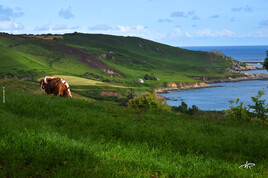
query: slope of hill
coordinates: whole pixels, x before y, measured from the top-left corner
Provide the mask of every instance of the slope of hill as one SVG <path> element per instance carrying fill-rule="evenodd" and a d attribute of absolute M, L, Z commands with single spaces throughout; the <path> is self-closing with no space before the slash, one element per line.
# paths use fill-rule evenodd
<path fill-rule="evenodd" d="M 153 85 L 157 83 L 180 81 L 194 81 L 199 77 L 216 77 L 220 78 L 232 75 L 224 69 L 233 65 L 231 61 L 215 53 L 191 51 L 170 46 L 139 38 L 133 37 L 125 37 L 106 35 L 73 33 L 60 36 L 46 35 L 39 36 L 25 35 L 11 35 L 2 33 L 0 36 L 0 56 L 2 63 L 0 67 L 0 74 L 5 75 L 33 78 L 35 79 L 44 75 L 62 74 L 86 77 L 91 79 L 108 81 L 120 83 L 124 85 L 136 85 L 137 78 L 143 78 L 145 74 L 153 74 L 158 77 L 161 81 L 148 81 L 147 83 Z"/>
<path fill-rule="evenodd" d="M 150 111 L 134 110 L 118 106 L 113 103 L 94 102 L 81 99 L 72 99 L 10 91 L 6 90 L 5 103 L 0 102 L 0 177 L 136 177 L 267 177 L 267 158 L 268 132 L 266 124 L 255 123 L 239 120 L 228 120 L 223 112 L 204 112 L 197 115 L 188 115 L 171 112 Z M 251 169 L 238 168 L 247 161 L 257 164 Z M 3 94 L 0 90 L 0 101 L 3 101 Z M 22 83 L 33 83 L 31 80 Z M 0 83 L 0 87 L 4 86 Z"/>

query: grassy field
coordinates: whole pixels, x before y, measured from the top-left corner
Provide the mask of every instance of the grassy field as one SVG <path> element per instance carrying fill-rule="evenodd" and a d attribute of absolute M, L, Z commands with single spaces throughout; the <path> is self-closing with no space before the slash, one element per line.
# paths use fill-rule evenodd
<path fill-rule="evenodd" d="M 190 51 L 157 43 L 143 39 L 131 37 L 121 37 L 106 35 L 94 35 L 74 33 L 63 35 L 56 39 L 51 35 L 39 36 L 32 36 L 0 34 L 0 58 L 1 62 L 0 71 L 0 177 L 268 177 L 268 133 L 267 124 L 226 119 L 225 112 L 201 112 L 197 115 L 190 115 L 178 113 L 174 111 L 166 112 L 137 110 L 126 108 L 126 97 L 132 93 L 141 93 L 158 87 L 162 87 L 164 82 L 188 82 L 197 81 L 199 77 L 223 78 L 235 75 L 224 70 L 231 65 L 231 61 L 212 53 Z M 38 79 L 47 75 L 56 76 L 64 79 L 69 83 L 73 97 L 72 99 L 40 94 Z M 154 74 L 162 80 L 147 80 L 144 84 L 136 82 L 138 78 L 142 78 L 146 74 Z M 252 162 L 257 165 L 250 169 L 238 168 L 247 161 Z M 2 101 L 5 93 L 5 102 Z"/>
<path fill-rule="evenodd" d="M 203 77 L 212 78 L 224 78 L 237 75 L 226 71 L 225 69 L 232 66 L 231 60 L 211 52 L 203 52 L 191 51 L 158 43 L 144 39 L 133 37 L 124 37 L 107 35 L 79 34 L 81 33 L 65 34 L 56 39 L 57 35 L 41 35 L 37 36 L 17 35 L 12 35 L 0 33 L 0 57 L 2 64 L 0 67 L 0 76 L 24 78 L 34 80 L 47 75 L 64 75 L 87 78 L 92 80 L 96 80 L 96 83 L 109 81 L 110 84 L 131 87 L 143 87 L 149 89 L 167 82 L 191 82 Z M 144 74 L 153 74 L 161 79 L 158 81 L 148 80 L 142 86 L 136 81 L 140 78 L 144 78 Z"/>
<path fill-rule="evenodd" d="M 74 86 L 99 86 L 116 87 L 125 88 L 124 86 L 120 86 L 107 83 L 94 80 L 87 79 L 79 77 L 64 75 L 55 75 L 52 77 L 58 77 L 63 79 L 69 82 L 68 83 L 68 84 Z"/>
<path fill-rule="evenodd" d="M 108 102 L 94 102 L 83 99 L 71 99 L 35 94 L 19 93 L 6 89 L 5 94 L 6 103 L 0 105 L 0 177 L 72 177 L 76 176 L 83 177 L 92 176 L 97 177 L 131 177 L 135 176 L 150 177 L 159 177 L 163 176 L 174 177 L 261 177 L 268 176 L 268 132 L 267 125 L 240 121 L 233 121 L 226 119 L 223 112 L 204 112 L 193 116 L 171 112 L 165 112 L 133 110 Z M 247 161 L 257 164 L 251 169 L 238 168 Z M 2 91 L 0 99 L 2 102 Z"/>

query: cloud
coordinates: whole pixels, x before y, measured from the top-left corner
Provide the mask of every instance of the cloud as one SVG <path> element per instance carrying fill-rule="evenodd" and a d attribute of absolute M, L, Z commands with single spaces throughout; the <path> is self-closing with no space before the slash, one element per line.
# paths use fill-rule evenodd
<path fill-rule="evenodd" d="M 7 21 L 17 17 L 21 17 L 24 13 L 19 9 L 15 9 L 15 10 L 11 8 L 2 6 L 1 4 L 0 6 L 0 18 L 1 20 L 5 20 Z"/>
<path fill-rule="evenodd" d="M 59 24 L 55 25 L 52 29 L 53 30 L 72 30 L 80 28 L 79 26 L 68 27 L 66 24 L 62 24 L 60 25 Z"/>
<path fill-rule="evenodd" d="M 226 29 L 219 31 L 212 32 L 211 30 L 207 28 L 208 29 L 205 29 L 197 31 L 197 36 L 202 37 L 235 37 L 236 33 L 235 35 L 235 32 L 229 31 L 231 30 Z"/>
<path fill-rule="evenodd" d="M 90 30 L 97 31 L 107 31 L 112 29 L 113 28 L 108 25 L 104 24 L 98 24 L 94 26 L 90 26 L 88 29 Z"/>
<path fill-rule="evenodd" d="M 43 25 L 41 26 L 36 26 L 34 30 L 37 31 L 48 31 L 50 29 L 49 25 Z"/>
<path fill-rule="evenodd" d="M 236 21 L 235 17 L 231 17 L 230 21 L 231 19 L 231 22 L 235 22 Z"/>
<path fill-rule="evenodd" d="M 20 30 L 24 29 L 24 26 L 20 24 L 18 24 L 12 21 L 0 21 L 0 30 Z"/>
<path fill-rule="evenodd" d="M 212 15 L 214 16 L 210 16 L 209 18 L 213 18 L 216 19 L 220 17 L 220 15 Z"/>
<path fill-rule="evenodd" d="M 192 36 L 189 32 L 185 32 L 185 36 L 189 38 L 193 37 Z"/>
<path fill-rule="evenodd" d="M 243 7 L 237 7 L 230 9 L 234 12 L 244 11 L 247 12 L 252 12 L 255 10 L 253 8 L 247 5 Z"/>
<path fill-rule="evenodd" d="M 70 6 L 69 8 L 65 10 L 63 9 L 62 8 L 59 12 L 59 16 L 63 18 L 68 19 L 75 17 L 74 16 L 71 11 L 71 10 Z"/>
<path fill-rule="evenodd" d="M 19 24 L 14 21 L 15 19 L 15 18 L 23 16 L 24 13 L 19 9 L 18 8 L 14 9 L 7 7 L 2 6 L 4 5 L 0 5 L 0 30 L 6 31 L 15 30 L 20 30 L 24 29 L 24 25 Z"/>
<path fill-rule="evenodd" d="M 194 16 L 193 15 L 192 20 L 200 20 L 200 18 L 196 16 Z"/>
<path fill-rule="evenodd" d="M 124 26 L 120 25 L 116 28 L 121 32 L 128 32 L 132 29 L 128 26 Z"/>
<path fill-rule="evenodd" d="M 268 20 L 264 20 L 260 22 L 259 25 L 261 27 L 268 27 Z"/>
<path fill-rule="evenodd" d="M 202 37 L 206 36 L 210 36 L 211 34 L 211 30 L 207 28 L 208 29 L 205 29 L 197 31 L 197 35 Z"/>
<path fill-rule="evenodd" d="M 195 16 L 195 12 L 196 11 L 192 10 L 187 12 L 178 11 L 171 13 L 171 15 L 169 16 L 174 17 L 182 17 L 186 18 L 191 17 L 193 21 L 194 20 L 200 20 L 200 19 L 196 14 Z"/>
<path fill-rule="evenodd" d="M 190 16 L 195 14 L 195 11 L 193 9 L 192 11 L 188 11 L 187 14 L 190 15 Z"/>
<path fill-rule="evenodd" d="M 158 19 L 158 22 L 162 22 L 160 23 L 165 22 L 174 22 L 172 20 L 168 19 Z"/>
<path fill-rule="evenodd" d="M 146 29 L 144 28 L 148 28 L 143 26 L 144 25 L 137 25 L 136 28 L 137 31 L 140 31 Z"/>
<path fill-rule="evenodd" d="M 178 11 L 171 13 L 171 15 L 169 16 L 174 17 L 185 17 L 185 16 L 184 12 Z"/>

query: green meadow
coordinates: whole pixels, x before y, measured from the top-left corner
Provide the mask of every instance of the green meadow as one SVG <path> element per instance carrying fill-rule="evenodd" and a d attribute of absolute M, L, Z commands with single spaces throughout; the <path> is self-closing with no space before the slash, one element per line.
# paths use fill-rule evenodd
<path fill-rule="evenodd" d="M 139 86 L 137 80 L 147 74 L 153 74 L 160 78 L 160 81 L 146 81 L 145 87 L 151 88 L 166 82 L 188 82 L 197 81 L 203 77 L 212 78 L 225 78 L 230 76 L 234 77 L 239 74 L 227 72 L 225 69 L 232 66 L 232 62 L 228 57 L 224 57 L 211 52 L 203 52 L 191 51 L 158 43 L 144 39 L 133 37 L 124 37 L 108 35 L 88 34 L 76 33 L 61 35 L 62 39 L 55 38 L 50 40 L 42 38 L 53 36 L 53 35 L 34 36 L 26 35 L 11 35 L 3 33 L 0 36 L 0 58 L 2 62 L 0 73 L 3 76 L 8 76 L 21 78 L 26 77 L 32 79 L 37 79 L 46 75 L 68 75 L 80 77 L 85 77 L 86 73 L 92 75 L 86 75 L 90 79 L 124 85 L 129 87 L 134 86 Z M 113 75 L 103 72 L 108 69 L 116 73 Z"/>
<path fill-rule="evenodd" d="M 63 98 L 52 96 L 41 95 L 38 91 L 38 83 L 16 80 L 1 81 L 0 87 L 5 86 L 5 103 L 0 103 L 0 177 L 72 177 L 76 176 L 83 177 L 207 177 L 268 177 L 267 167 L 268 163 L 268 132 L 267 125 L 260 123 L 226 119 L 226 112 L 201 112 L 197 115 L 190 115 L 178 113 L 173 111 L 167 112 L 138 110 L 120 106 L 117 102 L 88 100 L 76 94 L 74 99 Z M 257 164 L 252 169 L 238 168 L 247 162 Z M 4 100 L 2 90 L 0 100 Z M 19 90 L 24 86 L 25 90 Z"/>
<path fill-rule="evenodd" d="M 137 95 L 163 87 L 165 83 L 202 81 L 202 78 L 215 79 L 238 76 L 239 74 L 227 72 L 226 68 L 233 66 L 232 59 L 213 53 L 191 51 L 154 42 L 140 38 L 105 35 L 95 35 L 75 33 L 60 36 L 46 35 L 37 36 L 23 35 L 12 35 L 1 33 L 0 39 L 0 177 L 268 177 L 268 133 L 267 124 L 255 121 L 245 121 L 234 119 L 227 119 L 225 111 L 201 111 L 193 115 L 176 112 L 174 108 L 169 111 L 134 109 L 126 106 L 128 97 L 133 93 Z M 47 75 L 56 76 L 65 79 L 70 85 L 73 98 L 63 98 L 56 96 L 51 96 L 40 93 L 38 80 Z M 161 80 L 145 80 L 145 83 L 138 83 L 137 78 L 142 78 L 147 74 L 157 76 Z M 247 161 L 256 165 L 250 169 L 238 168 L 244 165 Z"/>

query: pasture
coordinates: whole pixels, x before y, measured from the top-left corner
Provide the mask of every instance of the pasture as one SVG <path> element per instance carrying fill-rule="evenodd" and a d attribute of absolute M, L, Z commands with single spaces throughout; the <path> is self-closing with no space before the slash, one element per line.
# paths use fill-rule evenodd
<path fill-rule="evenodd" d="M 8 81 L 0 82 L 1 89 L 5 84 L 5 103 L 0 102 L 0 177 L 90 177 L 205 177 L 264 177 L 268 176 L 267 168 L 268 164 L 268 132 L 267 125 L 256 123 L 225 119 L 225 112 L 202 112 L 197 115 L 189 115 L 172 112 L 166 112 L 133 110 L 118 105 L 118 103 L 102 101 L 88 101 L 78 96 L 71 99 L 37 94 L 28 94 L 37 86 L 39 91 L 38 83 L 21 81 L 20 86 L 13 83 L 15 87 L 11 89 L 8 85 Z M 250 169 L 238 168 L 247 162 L 252 162 L 257 165 Z M 30 90 L 25 93 L 18 92 L 25 82 Z M 2 101 L 3 91 L 1 90 L 0 101 Z"/>

